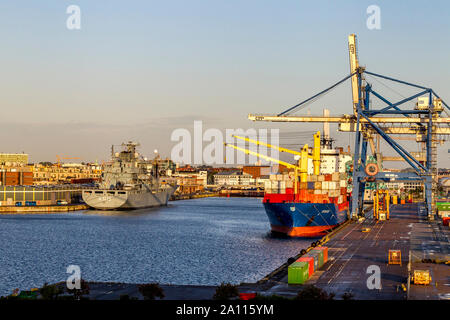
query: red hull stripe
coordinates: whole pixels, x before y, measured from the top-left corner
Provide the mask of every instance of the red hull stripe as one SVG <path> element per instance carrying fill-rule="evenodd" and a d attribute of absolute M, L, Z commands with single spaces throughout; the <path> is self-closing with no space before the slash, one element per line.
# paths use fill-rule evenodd
<path fill-rule="evenodd" d="M 324 226 L 320 226 L 298 227 L 290 227 L 271 225 L 272 231 L 285 234 L 292 237 L 313 237 L 322 236 L 326 235 L 327 231 L 337 226 L 338 225 Z"/>

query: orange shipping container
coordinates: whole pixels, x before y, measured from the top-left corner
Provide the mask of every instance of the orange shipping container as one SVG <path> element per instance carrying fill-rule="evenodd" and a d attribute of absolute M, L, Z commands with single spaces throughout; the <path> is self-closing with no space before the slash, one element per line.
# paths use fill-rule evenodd
<path fill-rule="evenodd" d="M 308 263 L 309 276 L 310 278 L 313 274 L 314 272 L 314 258 L 310 257 L 300 257 L 300 258 L 295 261 L 298 262 L 304 262 Z"/>
<path fill-rule="evenodd" d="M 6 179 L 7 178 L 19 178 L 19 172 L 5 172 Z"/>

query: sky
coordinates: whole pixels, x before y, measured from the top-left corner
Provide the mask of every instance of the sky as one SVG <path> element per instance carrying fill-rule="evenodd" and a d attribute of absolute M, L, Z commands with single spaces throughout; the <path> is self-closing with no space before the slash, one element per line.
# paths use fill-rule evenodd
<path fill-rule="evenodd" d="M 162 156 L 169 156 L 175 143 L 170 140 L 171 133 L 178 128 L 192 129 L 194 120 L 202 121 L 204 128 L 281 128 L 281 144 L 293 143 L 284 139 L 283 132 L 307 132 L 320 129 L 321 125 L 256 123 L 246 120 L 249 113 L 276 114 L 324 89 L 349 74 L 347 36 L 352 33 L 357 34 L 360 63 L 371 71 L 431 87 L 445 100 L 450 101 L 450 63 L 448 59 L 450 50 L 450 3 L 446 1 L 303 1 L 231 0 L 191 1 L 43 0 L 2 0 L 0 4 L 1 71 L 0 76 L 0 133 L 3 137 L 0 152 L 24 152 L 30 154 L 31 162 L 56 161 L 56 155 L 80 158 L 84 161 L 108 160 L 111 145 L 130 140 L 140 141 L 142 154 L 151 155 L 156 148 Z M 333 114 L 352 113 L 350 82 L 346 83 L 297 114 L 320 114 L 325 106 Z M 388 83 L 372 81 L 379 91 L 396 100 L 412 92 Z M 65 11 L 69 5 L 78 5 L 81 11 L 81 30 L 69 30 L 65 24 L 69 16 Z M 368 30 L 366 23 L 369 16 L 366 11 L 371 4 L 380 6 L 381 30 Z M 353 134 L 335 132 L 337 126 L 332 126 L 333 135 L 341 146 L 353 145 Z M 439 149 L 439 167 L 450 167 L 449 141 Z M 417 145 L 405 142 L 413 151 L 417 151 Z M 307 141 L 295 141 L 299 146 Z M 393 154 L 387 147 L 386 154 Z"/>

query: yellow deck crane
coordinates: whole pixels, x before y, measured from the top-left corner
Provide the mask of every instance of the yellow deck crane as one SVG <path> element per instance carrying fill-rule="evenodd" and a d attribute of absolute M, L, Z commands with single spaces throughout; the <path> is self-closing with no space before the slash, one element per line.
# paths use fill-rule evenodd
<path fill-rule="evenodd" d="M 307 143 L 302 147 L 300 151 L 296 151 L 248 138 L 234 135 L 232 137 L 251 143 L 262 146 L 275 149 L 281 152 L 289 153 L 295 155 L 294 159 L 297 161 L 297 165 L 291 164 L 281 160 L 277 159 L 240 147 L 226 143 L 224 145 L 243 152 L 249 155 L 253 155 L 268 161 L 280 164 L 289 168 L 294 169 L 294 194 L 296 194 L 298 189 L 298 177 L 300 174 L 300 182 L 307 182 L 308 168 L 308 159 L 312 159 L 314 166 L 314 173 L 320 172 L 320 132 L 317 132 L 314 136 L 314 145 L 312 154 L 309 154 L 309 147 Z"/>

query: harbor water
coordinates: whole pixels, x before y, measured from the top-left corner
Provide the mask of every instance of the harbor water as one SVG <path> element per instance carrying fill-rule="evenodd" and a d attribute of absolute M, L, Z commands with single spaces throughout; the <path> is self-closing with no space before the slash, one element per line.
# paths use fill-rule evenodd
<path fill-rule="evenodd" d="M 66 280 L 69 275 L 65 272 L 69 265 L 79 265 L 83 279 L 91 281 L 139 283 L 157 282 L 167 284 L 184 284 L 217 285 L 223 282 L 235 283 L 256 281 L 263 277 L 310 244 L 311 239 L 286 239 L 271 237 L 270 226 L 260 198 L 203 198 L 170 202 L 167 207 L 127 211 L 79 211 L 68 213 L 42 214 L 0 214 L 0 295 L 10 294 L 14 288 L 27 289 Z"/>

